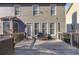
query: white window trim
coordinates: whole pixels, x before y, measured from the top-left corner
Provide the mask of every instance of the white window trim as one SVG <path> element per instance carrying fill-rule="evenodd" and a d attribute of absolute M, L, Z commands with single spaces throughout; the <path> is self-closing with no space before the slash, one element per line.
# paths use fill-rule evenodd
<path fill-rule="evenodd" d="M 51 8 L 52 4 L 50 4 L 50 15 L 53 16 L 54 16 L 58 13 L 56 13 L 57 9 L 57 5 L 55 4 L 54 3 L 55 7 L 55 14 L 53 15 L 51 13 Z"/>
<path fill-rule="evenodd" d="M 32 35 L 33 30 L 32 27 L 33 29 L 32 23 L 30 23 L 31 29 L 31 37 Z"/>
<path fill-rule="evenodd" d="M 39 32 L 41 32 L 41 23 L 39 21 Z"/>
<path fill-rule="evenodd" d="M 54 35 L 56 35 L 56 29 L 57 31 L 56 23 L 54 23 L 54 30 L 55 28 L 54 32 L 55 30 Z"/>
<path fill-rule="evenodd" d="M 47 23 L 47 34 L 49 34 L 49 23 Z"/>
<path fill-rule="evenodd" d="M 38 4 L 33 4 L 32 7 L 32 15 L 35 16 L 39 16 L 40 10 L 39 12 L 40 9 Z M 36 15 L 33 14 L 33 8 L 34 6 L 38 6 L 38 14 Z"/>
<path fill-rule="evenodd" d="M 15 12 L 15 7 L 18 6 L 19 8 L 19 14 L 17 15 L 15 15 L 15 13 L 14 14 L 15 16 L 20 16 L 20 12 L 21 8 L 20 10 L 20 5 L 14 5 L 14 12 Z"/>

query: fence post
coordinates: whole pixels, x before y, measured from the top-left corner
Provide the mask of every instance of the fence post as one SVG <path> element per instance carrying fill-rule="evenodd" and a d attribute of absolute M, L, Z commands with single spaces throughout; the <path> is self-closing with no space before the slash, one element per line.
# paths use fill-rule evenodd
<path fill-rule="evenodd" d="M 76 47 L 78 48 L 78 33 L 77 36 L 76 43 L 77 43 Z"/>
<path fill-rule="evenodd" d="M 70 42 L 71 46 L 73 46 L 72 37 L 72 33 L 70 33 Z"/>

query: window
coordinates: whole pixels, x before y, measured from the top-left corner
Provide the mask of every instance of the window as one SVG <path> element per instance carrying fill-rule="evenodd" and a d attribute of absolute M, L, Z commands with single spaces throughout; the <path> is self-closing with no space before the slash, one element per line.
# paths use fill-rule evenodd
<path fill-rule="evenodd" d="M 35 23 L 35 35 L 38 34 L 39 30 L 39 23 Z"/>
<path fill-rule="evenodd" d="M 58 23 L 58 32 L 60 32 L 60 23 Z"/>
<path fill-rule="evenodd" d="M 75 25 L 71 24 L 71 28 L 73 32 L 75 29 Z"/>
<path fill-rule="evenodd" d="M 34 17 L 35 15 L 39 15 L 39 5 L 33 5 L 33 13 Z"/>
<path fill-rule="evenodd" d="M 54 34 L 54 23 L 50 23 L 50 34 Z"/>
<path fill-rule="evenodd" d="M 9 33 L 10 26 L 9 21 L 3 21 L 3 33 Z"/>
<path fill-rule="evenodd" d="M 20 7 L 19 9 L 20 5 L 15 5 L 15 15 L 19 15 L 20 11 Z"/>
<path fill-rule="evenodd" d="M 56 15 L 56 4 L 51 4 L 51 15 Z"/>
<path fill-rule="evenodd" d="M 43 33 L 47 33 L 47 23 L 42 23 L 42 31 Z"/>

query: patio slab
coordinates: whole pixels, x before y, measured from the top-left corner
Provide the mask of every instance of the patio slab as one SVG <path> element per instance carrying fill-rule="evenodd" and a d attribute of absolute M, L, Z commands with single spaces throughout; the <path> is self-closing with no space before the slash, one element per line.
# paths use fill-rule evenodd
<path fill-rule="evenodd" d="M 14 55 L 79 55 L 79 49 L 78 49 L 67 44 L 61 40 L 44 40 L 46 41 L 42 40 L 37 40 L 35 44 L 32 49 L 30 48 L 29 48 L 33 40 L 28 40 L 30 41 L 24 40 L 16 44 L 15 49 Z"/>

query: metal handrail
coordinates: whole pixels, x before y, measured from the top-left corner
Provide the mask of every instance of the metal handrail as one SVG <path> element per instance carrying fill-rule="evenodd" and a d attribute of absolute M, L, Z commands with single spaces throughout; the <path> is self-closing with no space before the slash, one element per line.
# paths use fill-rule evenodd
<path fill-rule="evenodd" d="M 37 37 L 33 36 L 31 37 L 34 39 L 30 46 L 31 50 L 33 48 L 35 43 L 37 39 Z"/>

